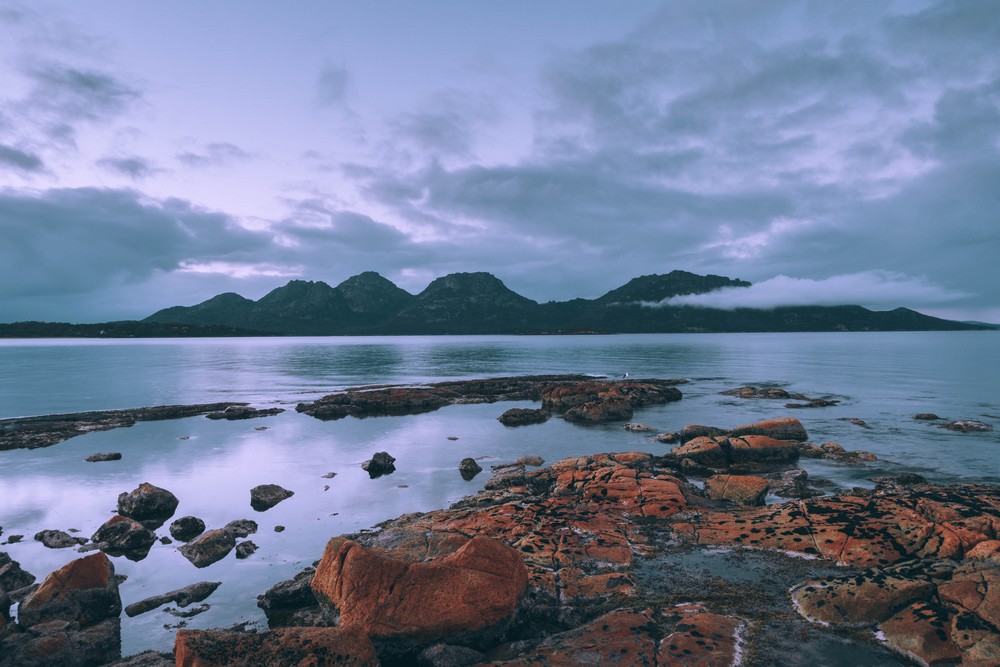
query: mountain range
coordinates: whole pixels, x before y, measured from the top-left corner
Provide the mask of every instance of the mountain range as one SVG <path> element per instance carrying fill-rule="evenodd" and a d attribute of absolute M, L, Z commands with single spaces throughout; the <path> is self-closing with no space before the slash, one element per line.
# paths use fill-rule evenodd
<path fill-rule="evenodd" d="M 902 307 L 889 311 L 873 311 L 857 306 L 795 306 L 764 310 L 745 308 L 726 310 L 689 306 L 670 306 L 660 303 L 673 296 L 704 293 L 727 287 L 750 287 L 749 282 L 713 275 L 702 275 L 676 270 L 667 274 L 641 276 L 595 299 L 576 298 L 571 301 L 539 303 L 513 292 L 497 277 L 485 272 L 451 274 L 436 279 L 415 296 L 375 272 L 363 272 L 333 287 L 322 281 L 294 280 L 254 301 L 233 293 L 223 293 L 194 306 L 177 306 L 160 310 L 141 322 L 146 325 L 198 327 L 226 327 L 251 332 L 279 335 L 503 334 L 815 331 L 873 331 L 978 329 L 974 324 L 937 319 Z"/>

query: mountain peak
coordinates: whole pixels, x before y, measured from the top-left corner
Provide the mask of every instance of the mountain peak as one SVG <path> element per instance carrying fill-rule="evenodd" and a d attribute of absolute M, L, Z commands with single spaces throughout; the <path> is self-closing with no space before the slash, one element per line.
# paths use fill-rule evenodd
<path fill-rule="evenodd" d="M 727 287 L 750 287 L 750 282 L 709 274 L 704 276 L 680 270 L 674 270 L 667 274 L 654 274 L 637 277 L 620 287 L 610 291 L 597 299 L 596 301 L 603 304 L 620 303 L 659 302 L 671 297 L 689 294 L 701 294 Z"/>

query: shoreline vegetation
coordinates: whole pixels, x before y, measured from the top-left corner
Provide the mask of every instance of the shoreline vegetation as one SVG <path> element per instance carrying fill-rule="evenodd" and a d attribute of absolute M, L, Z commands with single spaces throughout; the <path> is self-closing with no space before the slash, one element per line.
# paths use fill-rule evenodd
<path fill-rule="evenodd" d="M 779 332 L 989 330 L 998 327 L 980 323 L 957 322 L 928 316 L 906 308 L 878 312 L 858 306 L 794 306 L 722 309 L 672 303 L 671 298 L 751 287 L 748 281 L 672 270 L 669 274 L 640 276 L 598 298 L 539 303 L 513 292 L 491 273 L 455 273 L 433 280 L 424 291 L 414 296 L 373 271 L 356 275 L 333 287 L 321 281 L 294 280 L 254 302 L 234 293 L 223 293 L 194 306 L 175 306 L 161 310 L 140 321 L 122 321 L 91 324 L 77 324 L 30 321 L 0 324 L 0 338 L 115 338 L 379 335 L 488 335 L 492 334 L 565 335 L 632 333 L 718 333 Z"/>
<path fill-rule="evenodd" d="M 257 596 L 269 627 L 177 631 L 173 654 L 151 652 L 120 662 L 121 596 L 110 553 L 141 561 L 178 505 L 172 493 L 146 483 L 118 497 L 118 512 L 90 540 L 44 530 L 34 537 L 49 546 L 89 552 L 39 581 L 26 564 L 0 552 L 0 665 L 127 665 L 344 664 L 367 665 L 580 664 L 766 665 L 808 660 L 814 664 L 997 664 L 1000 660 L 1000 487 L 989 484 L 938 485 L 908 471 L 871 477 L 874 487 L 831 490 L 796 464 L 808 456 L 861 467 L 876 457 L 831 443 L 813 443 L 799 419 L 783 417 L 730 428 L 695 424 L 656 437 L 664 452 L 596 453 L 546 464 L 538 455 L 495 466 L 483 490 L 444 509 L 400 516 L 358 533 L 331 537 L 319 562 Z M 645 406 L 683 400 L 684 379 L 601 380 L 573 375 L 509 377 L 427 384 L 356 387 L 296 406 L 297 413 L 320 420 L 424 413 L 447 405 L 532 400 L 541 407 L 510 409 L 498 418 L 511 429 L 556 417 L 582 425 L 620 421 L 628 431 L 652 430 L 630 419 Z M 0 422 L 0 432 L 10 436 L 23 427 L 52 425 L 55 441 L 98 427 L 128 426 L 136 420 L 203 414 L 215 419 L 250 419 L 276 414 L 237 403 L 61 415 Z M 242 519 L 209 531 L 197 517 L 181 517 L 168 530 L 195 568 L 235 555 L 236 560 L 253 557 L 256 522 Z M 129 605 L 129 618 L 176 601 L 180 617 L 208 610 L 218 583 L 200 582 Z M 784 407 L 823 409 L 837 401 L 741 386 L 723 393 L 742 400 L 796 401 Z M 296 503 L 295 493 L 272 484 L 254 488 L 263 511 L 280 502 Z M 393 456 L 383 451 L 364 465 L 371 477 L 393 473 Z M 932 424 L 937 415 L 921 414 L 912 418 Z"/>

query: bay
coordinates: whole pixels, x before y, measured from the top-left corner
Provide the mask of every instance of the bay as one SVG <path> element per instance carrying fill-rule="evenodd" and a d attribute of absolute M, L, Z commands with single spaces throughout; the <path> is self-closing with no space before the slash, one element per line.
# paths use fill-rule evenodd
<path fill-rule="evenodd" d="M 261 530 L 251 538 L 261 549 L 244 562 L 231 557 L 198 571 L 170 545 L 157 544 L 143 562 L 114 558 L 117 571 L 129 577 L 120 590 L 125 604 L 203 580 L 222 581 L 208 611 L 187 621 L 190 628 L 226 626 L 243 621 L 264 623 L 254 597 L 319 558 L 329 537 L 365 528 L 402 513 L 440 508 L 482 488 L 489 470 L 468 483 L 458 475 L 458 461 L 470 455 L 486 466 L 525 454 L 540 454 L 549 462 L 568 456 L 611 451 L 669 451 L 647 434 L 628 433 L 618 424 L 582 427 L 555 420 L 531 427 L 505 428 L 495 420 L 506 409 L 531 403 L 451 406 L 422 415 L 321 422 L 295 412 L 294 405 L 349 386 L 553 373 L 688 379 L 681 402 L 639 410 L 634 417 L 662 433 L 693 423 L 730 427 L 766 418 L 794 416 L 802 420 L 813 442 L 836 441 L 847 449 L 872 451 L 880 460 L 863 466 L 804 459 L 800 466 L 842 488 L 872 485 L 868 478 L 884 472 L 914 471 L 938 483 L 965 481 L 1000 483 L 1000 433 L 953 433 L 911 417 L 929 411 L 949 419 L 977 419 L 1000 427 L 1000 332 L 911 332 L 903 333 L 699 334 L 594 336 L 191 339 L 149 340 L 0 340 L 0 417 L 229 400 L 288 410 L 275 417 L 230 423 L 197 418 L 142 423 L 130 428 L 87 434 L 46 449 L 0 452 L 0 523 L 5 535 L 25 534 L 25 542 L 0 547 L 39 577 L 80 555 L 71 550 L 49 550 L 30 538 L 45 528 L 74 529 L 89 537 L 114 511 L 118 494 L 146 481 L 171 490 L 182 500 L 175 516 L 196 515 L 215 528 L 237 518 L 253 518 Z M 177 619 L 158 610 L 122 622 L 125 654 L 148 648 L 170 649 Z M 774 386 L 806 395 L 840 400 L 837 406 L 793 411 L 782 402 L 724 397 L 718 392 L 746 384 Z M 263 514 L 249 508 L 249 488 L 273 482 L 294 490 L 296 495 Z M 397 457 L 397 473 L 372 481 L 359 465 L 380 449 Z M 88 454 L 121 451 L 121 462 L 84 463 Z"/>

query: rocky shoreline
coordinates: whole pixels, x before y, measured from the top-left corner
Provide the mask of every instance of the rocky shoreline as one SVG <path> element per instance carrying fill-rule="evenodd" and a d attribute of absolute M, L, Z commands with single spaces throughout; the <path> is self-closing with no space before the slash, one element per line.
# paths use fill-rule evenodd
<path fill-rule="evenodd" d="M 694 425 L 657 437 L 673 451 L 601 454 L 565 459 L 534 470 L 522 463 L 498 466 L 484 490 L 442 510 L 404 515 L 363 532 L 331 538 L 317 564 L 261 594 L 257 602 L 268 617 L 268 630 L 179 630 L 173 654 L 146 654 L 117 661 L 122 607 L 113 562 L 98 550 L 49 575 L 40 585 L 6 554 L 0 553 L 0 665 L 124 665 L 351 664 L 366 665 L 579 664 L 766 665 L 800 661 L 821 664 L 830 656 L 842 656 L 841 664 L 933 664 L 994 665 L 1000 663 L 1000 487 L 982 484 L 934 485 L 911 473 L 874 477 L 875 489 L 855 488 L 828 495 L 796 465 L 799 458 L 813 456 L 857 464 L 875 458 L 866 452 L 848 452 L 835 443 L 813 444 L 799 420 L 787 417 L 730 428 Z M 677 380 L 598 381 L 576 376 L 542 376 L 420 386 L 354 388 L 298 408 L 320 419 L 418 412 L 460 402 L 541 400 L 540 412 L 583 423 L 630 420 L 634 408 L 680 399 Z M 143 546 L 176 508 L 163 509 L 163 490 L 148 485 L 119 498 L 119 515 L 107 523 L 112 538 L 141 535 Z M 129 616 L 171 602 L 184 606 L 206 599 L 218 584 L 203 582 L 129 606 Z M 243 519 L 191 539 L 190 546 L 213 534 L 226 542 L 223 556 L 257 527 Z M 157 516 L 145 516 L 137 509 L 148 496 Z M 790 499 L 765 505 L 765 497 Z"/>

